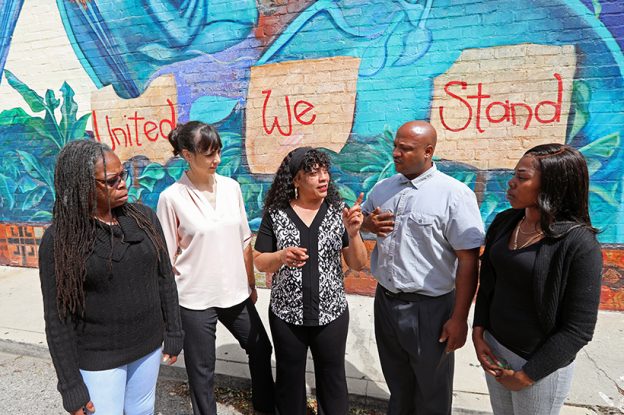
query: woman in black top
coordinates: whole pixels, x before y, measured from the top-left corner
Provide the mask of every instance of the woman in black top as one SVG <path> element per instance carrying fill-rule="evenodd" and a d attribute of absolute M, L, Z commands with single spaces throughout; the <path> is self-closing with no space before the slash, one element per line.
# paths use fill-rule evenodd
<path fill-rule="evenodd" d="M 39 250 L 39 263 L 47 341 L 58 378 L 58 389 L 62 395 L 64 409 L 73 414 L 99 413 L 104 414 L 153 414 L 155 389 L 162 349 L 162 360 L 174 363 L 183 343 L 176 287 L 159 222 L 154 212 L 147 207 L 127 203 L 128 194 L 125 181 L 126 176 L 119 159 L 107 146 L 90 140 L 78 140 L 65 145 L 58 158 L 55 173 L 55 200 L 52 225 L 45 232 Z"/>
<path fill-rule="evenodd" d="M 529 149 L 518 163 L 506 194 L 513 208 L 497 215 L 487 232 L 480 273 L 480 284 L 475 307 L 473 341 L 478 358 L 485 371 L 494 414 L 558 414 L 570 389 L 574 359 L 579 350 L 591 340 L 596 322 L 600 296 L 602 256 L 588 212 L 588 196 L 589 182 L 587 166 L 583 156 L 575 148 L 558 144 L 546 144 Z"/>
<path fill-rule="evenodd" d="M 330 163 L 327 155 L 316 149 L 304 147 L 291 151 L 282 161 L 265 202 L 265 212 L 257 237 L 254 254 L 256 267 L 261 271 L 273 273 L 269 318 L 275 347 L 277 365 L 276 378 L 276 403 L 280 414 L 297 415 L 306 413 L 305 367 L 308 347 L 314 358 L 316 381 L 316 392 L 320 414 L 346 415 L 348 407 L 344 357 L 348 327 L 348 309 L 344 289 L 341 252 L 348 266 L 359 270 L 366 264 L 366 250 L 359 232 L 363 218 L 360 205 L 363 194 L 352 208 L 347 209 L 340 199 L 329 174 Z"/>

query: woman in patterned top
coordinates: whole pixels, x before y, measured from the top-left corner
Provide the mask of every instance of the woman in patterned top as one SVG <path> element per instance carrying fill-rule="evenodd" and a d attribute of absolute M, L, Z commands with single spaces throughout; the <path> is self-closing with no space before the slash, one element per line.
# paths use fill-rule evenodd
<path fill-rule="evenodd" d="M 263 219 L 256 239 L 254 256 L 258 270 L 273 273 L 269 319 L 275 346 L 277 366 L 276 376 L 276 403 L 279 413 L 293 415 L 306 414 L 305 370 L 308 347 L 314 359 L 317 397 L 320 413 L 338 415 L 347 413 L 348 401 L 344 359 L 349 316 L 344 288 L 341 253 L 349 267 L 358 270 L 366 264 L 366 250 L 359 232 L 363 218 L 360 206 L 362 193 L 353 207 L 347 209 L 339 197 L 329 174 L 330 161 L 326 154 L 308 146 L 291 151 L 282 162 L 266 198 Z"/>

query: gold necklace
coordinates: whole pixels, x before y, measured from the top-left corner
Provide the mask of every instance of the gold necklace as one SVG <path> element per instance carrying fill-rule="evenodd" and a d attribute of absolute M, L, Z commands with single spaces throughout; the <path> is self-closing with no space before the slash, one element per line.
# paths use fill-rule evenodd
<path fill-rule="evenodd" d="M 537 233 L 541 232 L 535 228 L 534 229 L 533 231 L 527 232 L 522 231 L 521 227 L 524 222 L 526 218 L 526 216 L 523 216 L 518 226 L 518 229 L 521 234 L 526 235 L 532 235 L 536 233 Z"/>
<path fill-rule="evenodd" d="M 537 231 L 537 233 L 526 241 L 524 241 L 526 242 L 519 247 L 518 246 L 518 237 L 521 221 L 516 228 L 514 234 L 512 246 L 513 250 L 521 249 L 527 246 L 536 241 L 543 235 L 543 231 Z M 523 219 L 524 221 L 524 216 Z"/>
<path fill-rule="evenodd" d="M 113 220 L 111 221 L 104 220 L 97 216 L 95 216 L 96 219 L 101 222 L 109 226 L 118 225 L 119 223 L 116 217 L 113 216 Z"/>

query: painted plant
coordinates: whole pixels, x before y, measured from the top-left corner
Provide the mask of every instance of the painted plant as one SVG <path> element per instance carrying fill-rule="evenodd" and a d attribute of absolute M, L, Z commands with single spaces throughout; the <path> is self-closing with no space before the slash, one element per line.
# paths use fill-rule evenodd
<path fill-rule="evenodd" d="M 20 221 L 37 222 L 50 220 L 54 195 L 54 162 L 61 148 L 71 140 L 87 138 L 86 127 L 90 113 L 77 118 L 78 107 L 74 99 L 74 91 L 65 81 L 60 88 L 60 98 L 49 88 L 43 97 L 30 88 L 9 71 L 5 69 L 4 74 L 9 85 L 20 94 L 32 113 L 41 115 L 31 115 L 20 107 L 2 111 L 0 115 L 0 150 L 3 155 L 0 164 L 0 220 L 15 220 L 17 215 Z"/>

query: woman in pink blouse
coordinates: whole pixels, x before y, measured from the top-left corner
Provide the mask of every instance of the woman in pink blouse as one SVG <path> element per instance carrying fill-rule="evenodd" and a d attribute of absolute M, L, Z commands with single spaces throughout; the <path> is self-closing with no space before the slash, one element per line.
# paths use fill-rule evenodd
<path fill-rule="evenodd" d="M 179 180 L 160 194 L 157 213 L 162 225 L 178 288 L 183 328 L 186 333 L 184 344 L 184 358 L 190 386 L 194 415 L 216 414 L 216 402 L 214 396 L 215 342 L 217 321 L 221 321 L 236 338 L 248 354 L 252 385 L 252 399 L 255 410 L 264 413 L 274 413 L 274 386 L 270 362 L 272 346 L 254 305 L 257 298 L 250 241 L 251 235 L 239 184 L 234 180 L 215 173 L 219 164 L 222 145 L 218 132 L 210 125 L 195 121 L 177 125 L 168 137 L 175 155 L 180 155 L 188 162 L 189 168 Z"/>

